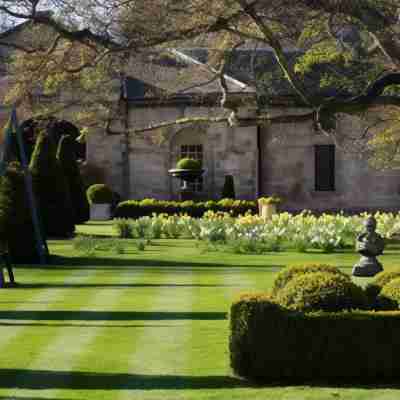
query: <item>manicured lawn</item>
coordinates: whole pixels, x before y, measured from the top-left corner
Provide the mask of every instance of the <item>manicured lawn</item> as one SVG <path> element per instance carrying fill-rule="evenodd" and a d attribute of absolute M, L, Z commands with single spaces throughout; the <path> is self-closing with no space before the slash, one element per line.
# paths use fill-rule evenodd
<path fill-rule="evenodd" d="M 358 256 L 350 252 L 327 255 L 316 253 L 300 254 L 287 252 L 264 255 L 238 255 L 221 252 L 204 253 L 189 240 L 157 240 L 143 252 L 136 250 L 131 241 L 126 241 L 126 254 L 96 253 L 96 257 L 88 258 L 75 253 L 69 241 L 49 242 L 52 253 L 58 255 L 57 264 L 44 267 L 17 268 L 16 277 L 21 284 L 18 289 L 5 289 L 0 291 L 0 399 L 97 399 L 286 399 L 397 399 L 400 395 L 400 387 L 355 385 L 344 387 L 329 385 L 282 386 L 276 383 L 268 387 L 258 387 L 233 377 L 229 368 L 227 311 L 234 296 L 241 292 L 267 290 L 277 270 L 288 264 L 308 262 L 324 262 L 342 266 L 349 272 Z M 385 267 L 398 265 L 400 252 L 393 245 L 381 259 Z M 80 230 L 86 233 L 111 233 L 111 226 L 87 225 Z M 266 341 L 265 346 L 274 346 Z"/>

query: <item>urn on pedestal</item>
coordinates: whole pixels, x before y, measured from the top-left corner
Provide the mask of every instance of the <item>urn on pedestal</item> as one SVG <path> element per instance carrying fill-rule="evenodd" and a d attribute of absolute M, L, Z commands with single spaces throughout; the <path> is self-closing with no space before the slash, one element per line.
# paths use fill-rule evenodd
<path fill-rule="evenodd" d="M 194 194 L 192 189 L 189 184 L 190 183 L 194 182 L 202 176 L 204 172 L 204 168 L 202 170 L 200 161 L 193 159 L 185 158 L 178 161 L 176 168 L 168 171 L 170 175 L 181 180 L 182 184 L 180 188 L 180 200 L 183 201 L 189 200 L 193 200 Z"/>

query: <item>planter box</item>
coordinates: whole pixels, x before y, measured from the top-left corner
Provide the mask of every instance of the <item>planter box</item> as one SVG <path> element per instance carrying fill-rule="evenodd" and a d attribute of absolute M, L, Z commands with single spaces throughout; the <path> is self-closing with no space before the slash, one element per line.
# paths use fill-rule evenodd
<path fill-rule="evenodd" d="M 99 221 L 110 220 L 111 218 L 111 204 L 91 204 L 90 207 L 90 220 Z"/>
<path fill-rule="evenodd" d="M 274 303 L 267 295 L 243 295 L 243 296 L 232 305 L 230 315 L 230 352 L 231 366 L 235 374 L 262 383 L 282 382 L 293 383 L 309 381 L 364 382 L 371 384 L 386 382 L 398 382 L 400 378 L 400 311 L 360 311 L 332 313 L 322 312 L 306 314 L 287 310 Z"/>
<path fill-rule="evenodd" d="M 262 217 L 264 221 L 271 219 L 272 215 L 276 214 L 277 212 L 277 208 L 276 204 L 265 204 L 259 203 L 259 213 L 260 217 Z"/>

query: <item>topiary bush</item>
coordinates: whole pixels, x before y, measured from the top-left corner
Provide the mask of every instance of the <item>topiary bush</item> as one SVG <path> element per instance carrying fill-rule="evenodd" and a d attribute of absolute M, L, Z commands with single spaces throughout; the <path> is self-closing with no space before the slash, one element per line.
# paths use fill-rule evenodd
<path fill-rule="evenodd" d="M 377 302 L 380 308 L 390 310 L 394 309 L 398 309 L 400 304 L 400 277 L 392 279 L 387 283 L 383 286 L 377 298 Z"/>
<path fill-rule="evenodd" d="M 277 275 L 273 283 L 272 293 L 274 297 L 282 289 L 293 279 L 298 276 L 312 272 L 328 272 L 334 274 L 338 274 L 343 276 L 350 281 L 350 276 L 344 273 L 338 268 L 334 266 L 323 264 L 307 264 L 305 265 L 289 266 L 280 271 Z"/>
<path fill-rule="evenodd" d="M 221 198 L 224 199 L 235 199 L 235 192 L 234 183 L 234 179 L 232 175 L 226 175 L 225 178 L 224 185 L 222 191 Z"/>
<path fill-rule="evenodd" d="M 311 272 L 296 276 L 287 283 L 285 287 L 279 290 L 275 297 L 277 303 L 289 309 L 304 312 L 308 312 L 317 310 L 330 311 L 335 311 L 355 309 L 362 309 L 367 307 L 367 298 L 362 288 L 352 283 L 348 277 L 342 274 L 325 272 Z"/>
<path fill-rule="evenodd" d="M 56 157 L 56 146 L 53 138 L 43 131 L 37 139 L 30 163 L 30 168 L 32 175 L 34 190 L 39 206 L 39 212 L 46 236 L 70 237 L 75 230 L 74 215 L 68 183 L 63 171 Z"/>
<path fill-rule="evenodd" d="M 76 149 L 73 138 L 70 136 L 64 135 L 60 140 L 57 151 L 57 159 L 66 178 L 69 189 L 74 216 L 74 220 L 75 224 L 80 224 L 89 220 L 90 216 L 90 212 L 89 205 L 84 188 L 77 161 Z"/>
<path fill-rule="evenodd" d="M 201 169 L 201 162 L 198 160 L 197 160 L 190 158 L 183 158 L 177 162 L 176 168 L 179 169 L 197 170 Z"/>
<path fill-rule="evenodd" d="M 313 313 L 301 313 L 285 309 L 273 302 L 267 295 L 243 295 L 232 304 L 230 312 L 230 334 L 229 345 L 231 366 L 235 374 L 262 383 L 270 384 L 278 382 L 299 383 L 304 384 L 305 380 L 315 381 L 354 382 L 381 383 L 385 381 L 397 382 L 400 377 L 400 347 L 398 343 L 400 332 L 400 311 L 382 312 L 358 311 L 334 313 L 317 312 Z"/>
<path fill-rule="evenodd" d="M 400 278 L 400 270 L 396 271 L 383 271 L 375 275 L 374 279 L 366 286 L 365 290 L 368 297 L 371 303 L 375 303 L 379 294 L 384 286 L 393 280 L 393 279 Z"/>
<path fill-rule="evenodd" d="M 91 186 L 90 186 L 87 191 L 87 198 L 90 204 L 112 204 L 114 197 L 114 195 L 112 191 L 107 185 L 103 184 L 96 184 Z"/>
<path fill-rule="evenodd" d="M 8 165 L 4 176 L 0 177 L 0 241 L 8 246 L 8 250 L 13 263 L 37 263 L 41 260 L 38 252 L 29 203 L 26 188 L 23 171 L 19 163 L 14 162 Z"/>

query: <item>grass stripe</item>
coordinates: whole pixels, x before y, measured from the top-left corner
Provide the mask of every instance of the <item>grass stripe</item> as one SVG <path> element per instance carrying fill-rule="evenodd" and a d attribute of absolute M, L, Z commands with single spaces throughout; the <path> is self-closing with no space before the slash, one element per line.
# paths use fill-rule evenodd
<path fill-rule="evenodd" d="M 147 306 L 146 311 L 152 313 L 155 319 L 160 312 L 171 312 L 171 318 L 167 320 L 162 320 L 158 327 L 146 326 L 136 335 L 134 348 L 127 367 L 130 379 L 124 385 L 125 391 L 121 392 L 117 399 L 143 398 L 148 389 L 157 389 L 157 376 L 172 374 L 177 374 L 181 368 L 187 361 L 187 347 L 190 342 L 190 328 L 191 320 L 184 317 L 191 318 L 192 314 L 192 292 L 193 276 L 190 272 L 184 275 L 170 274 L 166 278 L 173 284 L 188 285 L 177 288 L 164 287 L 159 290 L 152 303 Z M 173 291 L 177 292 L 174 296 Z"/>

